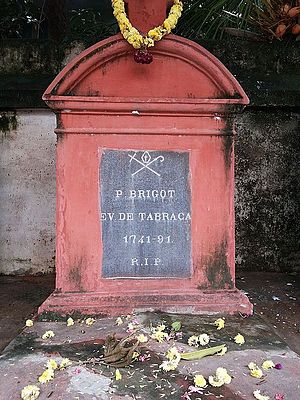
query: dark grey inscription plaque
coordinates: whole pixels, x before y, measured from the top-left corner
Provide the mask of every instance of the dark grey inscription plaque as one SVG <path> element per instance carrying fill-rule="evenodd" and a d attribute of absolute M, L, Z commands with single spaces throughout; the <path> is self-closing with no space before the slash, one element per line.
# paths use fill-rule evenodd
<path fill-rule="evenodd" d="M 102 276 L 106 278 L 121 277 L 189 277 L 191 273 L 191 220 L 189 170 L 189 152 L 157 151 L 116 150 L 106 149 L 102 152 L 100 171 L 100 219 L 102 227 L 103 256 L 102 269 Z"/>

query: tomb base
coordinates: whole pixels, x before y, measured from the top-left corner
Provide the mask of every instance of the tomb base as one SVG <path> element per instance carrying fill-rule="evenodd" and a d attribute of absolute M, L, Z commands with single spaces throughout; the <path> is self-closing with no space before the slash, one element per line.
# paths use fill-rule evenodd
<path fill-rule="evenodd" d="M 126 315 L 132 312 L 159 311 L 170 313 L 197 314 L 240 314 L 251 315 L 253 312 L 253 307 L 246 295 L 237 289 L 233 290 L 202 290 L 193 289 L 180 293 L 180 290 L 173 289 L 166 292 L 158 291 L 145 292 L 141 293 L 136 291 L 128 291 L 117 294 L 109 294 L 104 292 L 82 293 L 60 293 L 54 292 L 40 307 L 38 311 L 40 314 L 44 312 L 51 312 L 63 315 L 70 314 L 74 312 L 91 315 L 108 315 L 113 316 Z"/>

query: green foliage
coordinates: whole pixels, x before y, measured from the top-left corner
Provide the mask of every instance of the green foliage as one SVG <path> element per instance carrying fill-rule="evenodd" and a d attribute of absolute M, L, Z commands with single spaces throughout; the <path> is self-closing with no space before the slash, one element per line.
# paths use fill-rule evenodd
<path fill-rule="evenodd" d="M 72 36 L 81 37 L 79 36 L 90 37 L 98 37 L 102 39 L 114 35 L 117 31 L 117 23 L 109 24 L 103 21 L 102 15 L 99 11 L 92 9 L 77 9 L 75 10 L 70 10 L 70 32 Z"/>
<path fill-rule="evenodd" d="M 178 24 L 177 33 L 193 40 L 201 38 L 218 38 L 222 36 L 224 27 L 228 27 L 242 29 L 248 29 L 248 17 L 252 11 L 254 6 L 260 4 L 260 0 L 188 0 L 185 4 L 183 14 Z"/>
<path fill-rule="evenodd" d="M 22 37 L 26 36 L 26 32 L 37 29 L 40 22 L 41 14 L 41 7 L 37 5 L 37 2 L 33 0 L 1 0 L 0 7 L 1 12 L 0 15 L 0 38 Z"/>

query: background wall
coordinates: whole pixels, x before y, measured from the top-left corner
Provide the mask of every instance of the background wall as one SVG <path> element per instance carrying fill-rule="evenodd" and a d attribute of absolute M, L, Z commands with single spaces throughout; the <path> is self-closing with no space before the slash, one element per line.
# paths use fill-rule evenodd
<path fill-rule="evenodd" d="M 300 271 L 300 182 L 299 173 L 300 139 L 300 43 L 288 46 L 284 43 L 255 43 L 231 38 L 222 42 L 204 41 L 200 43 L 218 57 L 238 79 L 249 96 L 252 103 L 236 119 L 236 259 L 238 268 L 253 270 Z M 41 95 L 53 78 L 68 61 L 86 47 L 89 43 L 77 42 L 56 46 L 46 41 L 6 41 L 0 44 L 0 148 L 1 153 L 0 166 L 0 273 L 5 274 L 45 273 L 53 270 L 55 263 L 55 137 L 53 130 L 55 126 L 55 116 L 42 102 Z"/>

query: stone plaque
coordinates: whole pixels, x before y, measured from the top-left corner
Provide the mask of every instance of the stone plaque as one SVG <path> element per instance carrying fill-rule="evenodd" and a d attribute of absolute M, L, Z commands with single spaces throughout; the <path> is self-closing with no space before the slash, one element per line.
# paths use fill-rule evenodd
<path fill-rule="evenodd" d="M 106 278 L 123 277 L 141 278 L 176 277 L 189 277 L 191 273 L 191 200 L 189 176 L 189 153 L 176 151 L 126 150 L 103 149 L 101 157 L 100 176 L 100 218 L 102 229 L 103 257 L 102 268 L 102 277 Z"/>

